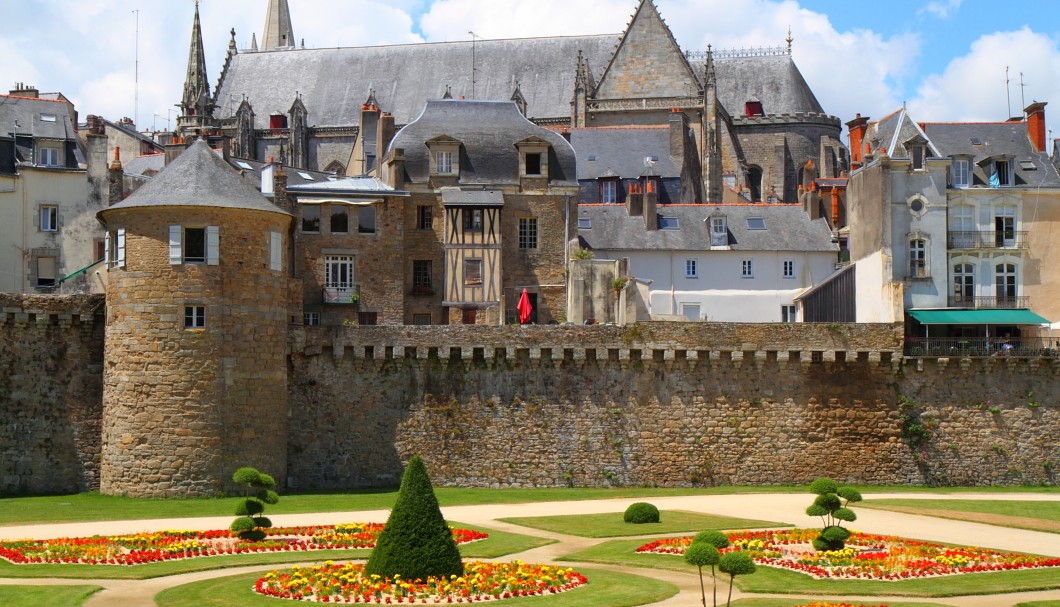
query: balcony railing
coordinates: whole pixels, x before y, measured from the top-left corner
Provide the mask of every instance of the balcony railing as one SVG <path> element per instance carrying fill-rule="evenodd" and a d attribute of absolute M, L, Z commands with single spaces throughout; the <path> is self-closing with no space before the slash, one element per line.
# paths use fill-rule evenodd
<path fill-rule="evenodd" d="M 1001 231 L 948 231 L 947 248 L 953 250 L 996 249 L 1027 249 L 1027 231 L 1003 230 Z"/>
<path fill-rule="evenodd" d="M 980 309 L 1017 309 L 1029 307 L 1029 297 L 1023 296 L 984 297 L 974 296 L 950 296 L 948 300 L 949 307 L 969 308 Z"/>
<path fill-rule="evenodd" d="M 325 286 L 322 290 L 324 304 L 345 305 L 353 305 L 359 303 L 360 297 L 360 285 L 338 285 L 336 286 Z"/>
<path fill-rule="evenodd" d="M 950 337 L 938 338 L 907 337 L 903 354 L 908 357 L 983 357 L 1000 356 L 1025 357 L 1060 357 L 1060 341 L 1048 338 L 1019 338 L 1006 341 L 1001 338 L 954 338 Z"/>

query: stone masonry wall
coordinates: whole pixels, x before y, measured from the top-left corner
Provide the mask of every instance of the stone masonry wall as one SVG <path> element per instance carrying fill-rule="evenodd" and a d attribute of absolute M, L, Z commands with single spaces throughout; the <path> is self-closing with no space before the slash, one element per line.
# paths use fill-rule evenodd
<path fill-rule="evenodd" d="M 292 341 L 289 481 L 297 487 L 338 487 L 394 484 L 407 457 L 422 454 L 440 484 L 483 486 L 778 484 L 806 482 L 821 473 L 858 483 L 915 483 L 1006 484 L 1052 482 L 1060 448 L 1051 434 L 1059 421 L 1055 362 L 986 359 L 957 364 L 902 362 L 897 358 L 899 329 L 888 325 L 767 325 L 648 323 L 627 327 L 557 327 L 447 328 L 411 327 L 299 332 Z"/>
<path fill-rule="evenodd" d="M 0 461 L 0 493 L 48 493 L 71 492 L 98 488 L 102 405 L 102 358 L 104 333 L 103 296 L 44 296 L 0 294 Z"/>

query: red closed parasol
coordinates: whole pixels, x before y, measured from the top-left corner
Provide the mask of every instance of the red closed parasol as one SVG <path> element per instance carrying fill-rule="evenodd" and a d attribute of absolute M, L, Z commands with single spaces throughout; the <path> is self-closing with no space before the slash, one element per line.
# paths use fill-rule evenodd
<path fill-rule="evenodd" d="M 516 307 L 519 317 L 520 324 L 526 324 L 529 322 L 533 309 L 533 308 L 530 302 L 528 291 L 524 288 Z"/>

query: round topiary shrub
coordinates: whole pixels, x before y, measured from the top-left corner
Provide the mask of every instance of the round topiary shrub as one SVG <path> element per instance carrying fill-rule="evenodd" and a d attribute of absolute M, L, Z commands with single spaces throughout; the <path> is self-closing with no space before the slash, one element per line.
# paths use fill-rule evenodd
<path fill-rule="evenodd" d="M 627 523 L 637 524 L 652 523 L 660 523 L 660 514 L 658 508 L 650 503 L 643 502 L 639 502 L 630 505 L 626 510 L 624 514 L 624 521 Z"/>
<path fill-rule="evenodd" d="M 719 549 L 728 547 L 730 543 L 726 535 L 720 531 L 714 530 L 708 530 L 697 533 L 693 538 L 692 543 L 705 543 Z"/>

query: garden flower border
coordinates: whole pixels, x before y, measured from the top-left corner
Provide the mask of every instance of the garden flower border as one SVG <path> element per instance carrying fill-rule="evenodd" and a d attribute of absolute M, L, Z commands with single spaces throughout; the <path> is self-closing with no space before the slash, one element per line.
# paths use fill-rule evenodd
<path fill-rule="evenodd" d="M 758 564 L 803 573 L 815 579 L 892 581 L 941 576 L 1026 569 L 1060 567 L 1060 558 L 1038 556 L 967 546 L 947 546 L 937 543 L 900 537 L 854 532 L 845 550 L 804 553 L 798 561 L 785 546 L 809 544 L 819 529 L 780 529 L 759 531 L 738 531 L 727 533 L 732 546 L 721 551 L 747 550 Z M 692 536 L 659 539 L 638 547 L 635 552 L 681 555 L 691 542 Z M 904 558 L 889 562 L 897 551 Z M 831 564 L 830 559 L 840 564 Z"/>

